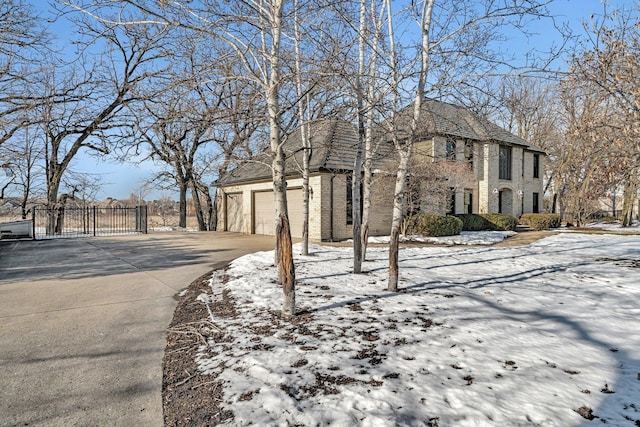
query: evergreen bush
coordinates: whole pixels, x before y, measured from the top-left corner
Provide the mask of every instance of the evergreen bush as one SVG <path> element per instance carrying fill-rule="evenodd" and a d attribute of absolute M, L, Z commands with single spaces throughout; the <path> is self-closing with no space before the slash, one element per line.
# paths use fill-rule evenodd
<path fill-rule="evenodd" d="M 504 231 L 512 231 L 516 229 L 518 223 L 517 219 L 509 215 L 503 214 L 462 214 L 455 216 L 463 221 L 463 231 L 470 231 L 497 230 Z"/>
<path fill-rule="evenodd" d="M 459 235 L 462 230 L 463 224 L 462 220 L 454 216 L 442 215 L 437 215 L 419 214 L 409 218 L 407 232 L 409 234 L 415 234 L 434 237 L 455 235 Z"/>
<path fill-rule="evenodd" d="M 520 222 L 524 225 L 526 225 L 533 229 L 538 230 L 546 230 L 550 228 L 556 228 L 560 227 L 561 223 L 560 215 L 556 214 L 536 214 L 531 213 L 527 214 L 523 214 L 520 219 Z"/>

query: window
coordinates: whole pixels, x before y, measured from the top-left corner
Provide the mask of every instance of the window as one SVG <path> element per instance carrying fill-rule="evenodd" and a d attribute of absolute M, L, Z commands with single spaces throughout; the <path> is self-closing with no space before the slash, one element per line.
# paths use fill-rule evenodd
<path fill-rule="evenodd" d="M 512 166 L 512 148 L 507 146 L 503 146 L 501 145 L 499 149 L 499 179 L 504 180 L 511 180 Z"/>
<path fill-rule="evenodd" d="M 465 141 L 465 150 L 464 154 L 465 160 L 471 169 L 473 169 L 473 160 L 474 162 L 473 153 L 473 143 L 469 141 Z"/>
<path fill-rule="evenodd" d="M 456 159 L 456 141 L 452 139 L 447 139 L 446 144 L 446 160 L 449 161 L 455 161 Z"/>
<path fill-rule="evenodd" d="M 447 213 L 448 214 L 454 215 L 456 211 L 456 193 L 455 188 L 451 187 L 449 189 L 449 197 Z"/>
<path fill-rule="evenodd" d="M 539 169 L 540 159 L 539 154 L 534 154 L 533 157 L 533 178 L 539 178 Z"/>
<path fill-rule="evenodd" d="M 472 214 L 473 204 L 473 195 L 471 190 L 465 190 L 464 197 L 464 209 L 463 213 L 468 214 Z"/>
<path fill-rule="evenodd" d="M 535 192 L 533 193 L 532 206 L 532 212 L 535 213 L 539 213 L 539 193 Z"/>

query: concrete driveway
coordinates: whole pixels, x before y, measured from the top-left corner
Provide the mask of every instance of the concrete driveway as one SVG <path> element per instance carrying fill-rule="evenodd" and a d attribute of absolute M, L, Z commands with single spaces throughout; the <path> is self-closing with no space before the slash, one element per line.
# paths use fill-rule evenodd
<path fill-rule="evenodd" d="M 273 237 L 212 232 L 196 233 L 171 232 L 132 236 L 36 241 L 0 242 L 0 426 L 24 425 L 161 426 L 163 421 L 161 399 L 162 361 L 165 344 L 165 331 L 171 320 L 177 300 L 176 295 L 198 277 L 244 254 L 273 248 Z"/>

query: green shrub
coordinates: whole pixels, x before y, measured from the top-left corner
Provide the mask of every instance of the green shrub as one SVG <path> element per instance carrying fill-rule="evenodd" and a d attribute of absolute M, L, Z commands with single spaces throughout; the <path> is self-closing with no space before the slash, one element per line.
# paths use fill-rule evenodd
<path fill-rule="evenodd" d="M 492 230 L 493 228 L 492 224 L 488 220 L 482 216 L 477 214 L 460 214 L 455 216 L 463 221 L 463 231 L 475 231 Z"/>
<path fill-rule="evenodd" d="M 463 221 L 463 231 L 470 231 L 497 230 L 504 231 L 512 231 L 516 229 L 518 223 L 517 219 L 509 215 L 503 214 L 461 214 L 463 215 L 455 215 Z"/>
<path fill-rule="evenodd" d="M 490 222 L 493 226 L 493 230 L 508 231 L 515 231 L 518 224 L 518 219 L 512 216 L 504 214 L 482 214 L 482 216 Z"/>
<path fill-rule="evenodd" d="M 536 214 L 531 213 L 527 214 L 523 214 L 520 219 L 520 222 L 524 225 L 526 225 L 533 229 L 538 230 L 546 230 L 550 228 L 556 228 L 560 227 L 561 223 L 560 215 L 556 214 Z"/>
<path fill-rule="evenodd" d="M 434 237 L 442 236 L 459 235 L 462 230 L 463 222 L 454 216 L 436 215 L 419 214 L 408 219 L 408 226 L 407 230 L 408 234 L 416 234 Z"/>

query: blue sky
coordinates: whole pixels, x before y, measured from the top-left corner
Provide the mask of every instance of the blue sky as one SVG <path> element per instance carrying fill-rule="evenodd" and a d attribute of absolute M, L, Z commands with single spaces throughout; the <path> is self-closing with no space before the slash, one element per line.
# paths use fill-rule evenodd
<path fill-rule="evenodd" d="M 150 178 L 158 168 L 149 162 L 141 164 L 119 164 L 112 161 L 103 161 L 90 156 L 80 154 L 75 162 L 74 169 L 79 172 L 100 175 L 104 184 L 102 192 L 96 196 L 100 199 L 111 197 L 122 199 L 128 198 L 130 194 L 146 180 Z M 565 23 L 576 33 L 581 33 L 583 22 L 588 21 L 592 15 L 600 15 L 603 10 L 602 0 L 556 0 L 550 5 L 551 13 L 557 17 L 556 23 Z M 509 44 L 504 48 L 511 52 L 521 52 L 522 56 L 533 49 L 544 51 L 560 43 L 560 37 L 549 20 L 541 20 L 530 28 L 534 35 L 527 38 L 516 32 L 509 34 Z M 69 40 L 68 27 L 61 22 L 57 22 L 54 27 L 61 47 Z M 30 0 L 34 6 L 46 16 L 49 9 L 48 2 L 37 0 Z M 621 0 L 610 0 L 610 11 L 623 6 L 632 7 L 632 2 Z M 159 191 L 151 194 L 149 198 L 158 198 L 169 194 Z M 558 67 L 565 67 L 560 61 Z"/>

